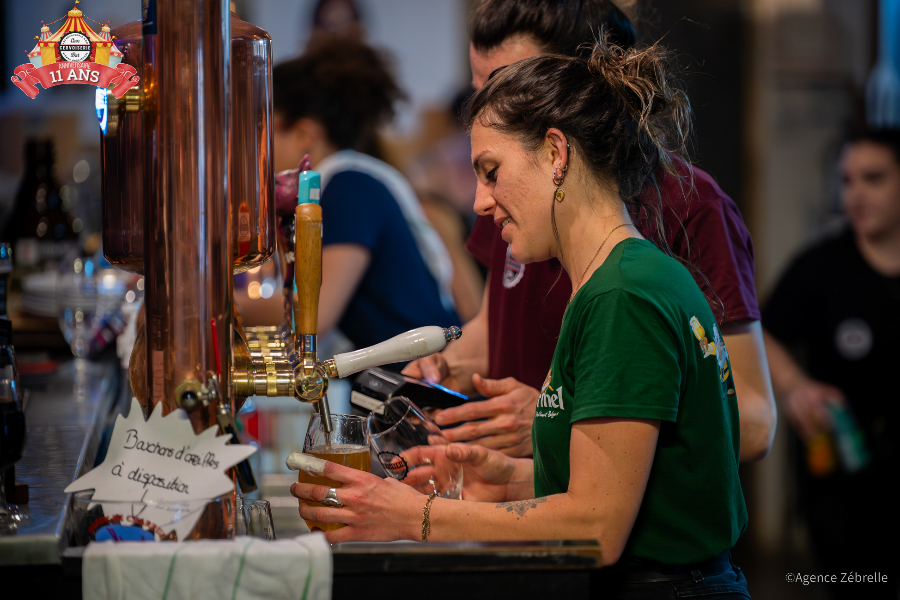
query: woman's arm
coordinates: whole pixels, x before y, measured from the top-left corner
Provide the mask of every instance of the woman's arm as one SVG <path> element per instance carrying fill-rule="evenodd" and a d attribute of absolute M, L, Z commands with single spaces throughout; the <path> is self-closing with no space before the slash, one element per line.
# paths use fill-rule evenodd
<path fill-rule="evenodd" d="M 659 428 L 659 420 L 600 418 L 577 422 L 572 428 L 570 450 L 570 480 L 567 492 L 543 498 L 496 502 L 478 502 L 436 499 L 431 506 L 431 541 L 457 540 L 597 539 L 602 544 L 604 564 L 614 564 L 621 555 L 640 507 L 654 457 Z M 326 462 L 324 476 L 344 484 L 337 497 L 345 506 L 340 509 L 301 507 L 301 516 L 307 519 L 346 523 L 346 527 L 325 533 L 330 543 L 354 540 L 385 541 L 399 539 L 420 540 L 425 496 L 394 480 L 381 480 L 373 475 Z M 292 493 L 301 499 L 322 501 L 328 488 L 309 484 L 293 484 Z"/>
<path fill-rule="evenodd" d="M 639 510 L 652 465 L 659 429 L 659 421 L 612 418 L 599 418 L 577 422 L 572 429 L 570 451 L 570 479 L 567 493 L 540 498 L 491 504 L 479 503 L 474 505 L 446 500 L 434 501 L 431 512 L 431 539 L 438 541 L 476 539 L 484 540 L 597 539 L 601 545 L 604 563 L 609 566 L 617 561 L 625 545 Z"/>
<path fill-rule="evenodd" d="M 721 331 L 731 363 L 739 412 L 740 428 L 740 461 L 751 462 L 760 460 L 767 455 L 773 442 L 777 420 L 772 382 L 770 378 L 762 327 L 759 321 L 748 321 L 723 325 Z"/>
<path fill-rule="evenodd" d="M 453 277 L 451 283 L 451 290 L 455 301 L 457 314 L 464 323 L 474 318 L 480 310 L 485 284 L 482 279 L 475 261 L 465 248 L 465 238 L 464 223 L 459 214 L 444 201 L 429 193 L 418 193 L 424 214 L 440 236 L 449 253 L 453 266 Z"/>
<path fill-rule="evenodd" d="M 356 244 L 333 244 L 324 247 L 322 251 L 322 282 L 320 296 L 318 318 L 318 334 L 322 336 L 336 327 L 371 261 L 371 253 L 366 247 Z"/>

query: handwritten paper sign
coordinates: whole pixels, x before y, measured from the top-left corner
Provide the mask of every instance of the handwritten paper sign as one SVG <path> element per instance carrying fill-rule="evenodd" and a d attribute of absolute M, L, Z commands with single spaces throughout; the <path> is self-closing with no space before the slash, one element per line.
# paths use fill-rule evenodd
<path fill-rule="evenodd" d="M 92 501 L 110 506 L 142 502 L 158 519 L 153 521 L 167 531 L 174 529 L 182 536 L 181 530 L 187 527 L 186 515 L 192 515 L 191 527 L 201 513 L 206 501 L 231 492 L 234 484 L 225 471 L 252 455 L 256 450 L 253 446 L 228 444 L 232 435 L 218 435 L 217 427 L 210 427 L 198 435 L 194 433 L 186 413 L 180 409 L 162 417 L 162 407 L 158 404 L 145 422 L 138 400 L 133 399 L 129 416 L 117 416 L 106 458 L 102 463 L 72 483 L 65 489 L 66 493 L 94 489 Z M 178 527 L 170 519 L 164 519 L 162 513 L 174 511 L 178 514 Z"/>

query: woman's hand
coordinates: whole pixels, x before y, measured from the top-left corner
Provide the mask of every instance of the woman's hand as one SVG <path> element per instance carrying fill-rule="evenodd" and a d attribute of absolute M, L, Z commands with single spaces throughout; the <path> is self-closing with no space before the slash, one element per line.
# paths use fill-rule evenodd
<path fill-rule="evenodd" d="M 401 455 L 411 464 L 431 464 L 438 465 L 447 460 L 463 465 L 463 487 L 462 496 L 464 500 L 487 502 L 498 502 L 521 499 L 522 493 L 515 492 L 520 486 L 527 490 L 524 494 L 525 499 L 533 497 L 533 463 L 529 460 L 516 460 L 501 452 L 478 445 L 456 443 L 448 445 L 420 446 L 406 451 Z M 403 482 L 422 491 L 428 488 L 427 482 L 434 470 L 428 465 L 411 470 Z"/>
<path fill-rule="evenodd" d="M 452 444 L 416 447 L 400 454 L 408 464 L 424 465 L 410 470 L 402 482 L 391 478 L 382 479 L 374 475 L 326 461 L 322 473 L 313 473 L 343 485 L 336 490 L 337 498 L 344 506 L 340 508 L 301 505 L 300 514 L 304 519 L 328 523 L 344 523 L 345 527 L 324 533 L 330 544 L 353 540 L 370 541 L 420 540 L 422 514 L 427 496 L 416 489 L 424 490 L 433 489 L 433 485 L 428 481 L 433 474 L 433 465 L 439 466 L 443 461 L 451 461 L 463 465 L 463 499 L 468 500 L 494 503 L 533 497 L 533 464 L 530 460 L 514 459 L 500 452 L 475 445 Z M 296 483 L 291 486 L 291 494 L 299 499 L 319 503 L 324 499 L 330 487 L 312 484 Z"/>
<path fill-rule="evenodd" d="M 516 483 L 516 461 L 502 452 L 481 446 L 456 443 L 447 447 L 447 457 L 462 464 L 464 469 L 463 488 L 463 499 L 468 500 L 487 502 L 501 502 L 514 499 L 510 497 L 510 483 Z"/>
<path fill-rule="evenodd" d="M 808 378 L 804 379 L 784 397 L 783 404 L 788 420 L 803 440 L 808 442 L 818 433 L 833 431 L 834 426 L 829 406 L 842 406 L 845 402 L 845 396 L 841 390 L 831 385 Z"/>
<path fill-rule="evenodd" d="M 324 533 L 329 543 L 336 543 L 355 540 L 368 541 L 421 540 L 422 511 L 427 498 L 411 487 L 393 479 L 382 479 L 372 474 L 326 461 L 322 475 L 343 485 L 336 491 L 338 500 L 345 506 L 341 508 L 315 507 L 300 505 L 300 515 L 304 519 L 328 523 L 344 523 L 345 527 Z M 295 483 L 290 488 L 291 494 L 299 499 L 321 503 L 330 487 L 312 484 Z"/>
<path fill-rule="evenodd" d="M 513 378 L 495 380 L 483 378 L 476 374 L 471 378 L 475 387 L 487 400 L 470 402 L 438 412 L 433 418 L 438 425 L 444 426 L 459 422 L 469 421 L 457 427 L 443 430 L 443 434 L 448 440 L 458 442 L 472 441 L 477 444 L 496 449 L 512 457 L 529 457 L 533 453 L 531 432 L 539 391 Z"/>
<path fill-rule="evenodd" d="M 770 333 L 764 332 L 765 351 L 768 357 L 768 365 L 774 390 L 782 404 L 784 412 L 792 426 L 803 440 L 807 442 L 820 433 L 830 432 L 833 428 L 830 406 L 842 406 L 847 400 L 842 390 L 828 384 L 813 379 L 808 376 L 781 342 Z"/>
<path fill-rule="evenodd" d="M 460 384 L 455 375 L 451 374 L 450 365 L 442 353 L 437 353 L 409 362 L 402 371 L 402 374 L 436 383 L 453 390 L 460 391 Z"/>

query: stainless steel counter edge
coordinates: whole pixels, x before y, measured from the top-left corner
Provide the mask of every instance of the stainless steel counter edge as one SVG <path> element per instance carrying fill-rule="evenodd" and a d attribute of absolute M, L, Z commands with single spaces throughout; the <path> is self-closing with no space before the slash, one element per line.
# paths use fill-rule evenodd
<path fill-rule="evenodd" d="M 17 480 L 29 484 L 31 501 L 22 507 L 30 517 L 15 534 L 0 537 L 0 566 L 61 564 L 61 556 L 67 545 L 71 496 L 63 492 L 66 486 L 93 466 L 104 430 L 117 413 L 113 410 L 123 405 L 118 402 L 126 392 L 121 384 L 125 379 L 116 360 L 99 363 L 77 362 L 73 360 L 62 364 L 57 371 L 41 382 L 44 389 L 32 389 L 30 400 L 26 407 L 27 445 L 23 458 L 16 466 Z"/>

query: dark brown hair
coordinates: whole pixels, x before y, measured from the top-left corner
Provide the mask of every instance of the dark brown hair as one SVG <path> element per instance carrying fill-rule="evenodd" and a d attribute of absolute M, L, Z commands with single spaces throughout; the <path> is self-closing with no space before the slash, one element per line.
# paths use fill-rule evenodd
<path fill-rule="evenodd" d="M 375 143 L 377 129 L 394 117 L 394 103 L 404 97 L 395 79 L 386 57 L 354 36 L 324 35 L 315 39 L 301 57 L 275 66 L 273 70 L 273 102 L 275 111 L 283 115 L 289 125 L 301 118 L 311 118 L 322 124 L 331 143 L 341 149 L 353 149 L 371 153 Z"/>
<path fill-rule="evenodd" d="M 470 101 L 465 122 L 469 128 L 477 121 L 515 136 L 527 149 L 538 150 L 551 126 L 562 131 L 571 147 L 571 155 L 577 156 L 600 184 L 615 183 L 619 194 L 633 215 L 638 215 L 656 246 L 670 254 L 663 224 L 660 179 L 667 173 L 681 180 L 677 166 L 689 166 L 686 149 L 691 136 L 690 105 L 675 76 L 671 55 L 660 45 L 624 50 L 602 33 L 587 58 L 552 55 L 542 55 L 526 59 L 495 72 L 485 85 Z"/>
<path fill-rule="evenodd" d="M 900 166 L 900 130 L 896 129 L 864 129 L 851 132 L 846 138 L 844 145 L 851 145 L 864 142 L 874 143 L 882 146 L 891 151 L 896 162 Z"/>
<path fill-rule="evenodd" d="M 612 43 L 625 49 L 636 44 L 636 33 L 632 24 L 624 13 L 609 0 L 483 0 L 471 13 L 469 21 L 470 38 L 475 49 L 481 52 L 488 52 L 499 46 L 508 38 L 514 35 L 526 35 L 541 46 L 544 52 L 574 56 L 590 53 L 590 47 L 584 44 L 592 45 L 597 31 L 605 28 Z"/>

